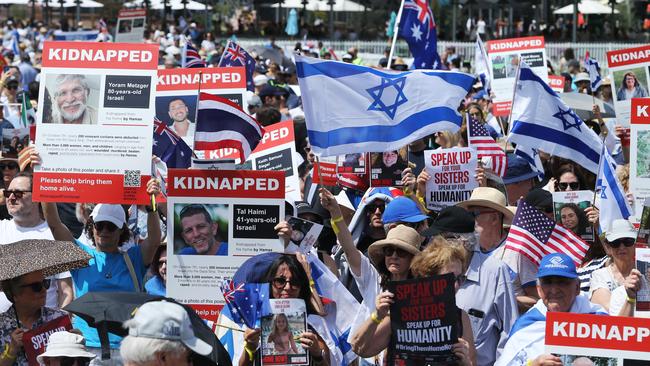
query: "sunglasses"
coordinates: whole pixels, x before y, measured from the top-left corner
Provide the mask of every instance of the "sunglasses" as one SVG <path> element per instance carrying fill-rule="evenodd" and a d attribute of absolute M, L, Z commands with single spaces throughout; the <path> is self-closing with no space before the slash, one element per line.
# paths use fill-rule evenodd
<path fill-rule="evenodd" d="M 408 251 L 392 246 L 387 246 L 383 248 L 383 255 L 386 257 L 391 257 L 395 253 L 399 258 L 403 258 L 409 256 L 407 255 L 411 255 Z"/>
<path fill-rule="evenodd" d="M 22 199 L 25 193 L 30 193 L 30 191 L 18 190 L 4 190 L 3 192 L 3 196 L 8 199 L 12 194 L 18 199 Z"/>
<path fill-rule="evenodd" d="M 32 283 L 26 284 L 19 286 L 22 288 L 30 288 L 32 291 L 36 293 L 40 292 L 44 289 L 49 289 L 51 283 L 51 279 L 44 279 L 43 281 L 39 282 Z"/>
<path fill-rule="evenodd" d="M 95 222 L 93 225 L 96 231 L 100 232 L 106 229 L 110 232 L 115 232 L 118 228 L 116 225 L 110 222 L 106 221 L 101 221 L 99 222 Z"/>
<path fill-rule="evenodd" d="M 90 362 L 88 358 L 76 357 L 62 357 L 58 359 L 61 366 L 84 366 L 89 365 L 89 361 Z"/>
<path fill-rule="evenodd" d="M 564 182 L 560 182 L 559 184 L 558 182 L 558 187 L 563 191 L 567 189 L 569 187 L 573 190 L 578 190 L 579 188 L 579 182 L 568 182 L 570 183 Z"/>
<path fill-rule="evenodd" d="M 18 89 L 18 85 L 12 84 L 10 85 L 8 85 L 5 87 L 9 90 L 16 90 Z"/>
<path fill-rule="evenodd" d="M 294 279 L 290 280 L 288 280 L 284 277 L 277 277 L 272 280 L 272 282 L 273 286 L 278 289 L 281 289 L 285 287 L 287 283 L 289 283 L 291 288 L 295 290 L 300 288 L 302 284 L 303 283 L 301 283 Z"/>
<path fill-rule="evenodd" d="M 367 208 L 367 212 L 372 213 L 376 212 L 376 211 L 378 208 L 380 212 L 383 213 L 385 209 L 385 204 L 377 204 L 373 203 L 366 206 Z"/>
<path fill-rule="evenodd" d="M 615 249 L 621 247 L 619 246 L 623 245 L 626 247 L 632 247 L 635 243 L 635 239 L 631 238 L 622 238 L 609 242 L 608 241 L 609 246 Z"/>
<path fill-rule="evenodd" d="M 19 165 L 17 163 L 13 162 L 8 162 L 10 163 L 0 163 L 0 170 L 11 169 L 9 170 L 14 170 L 18 169 Z"/>

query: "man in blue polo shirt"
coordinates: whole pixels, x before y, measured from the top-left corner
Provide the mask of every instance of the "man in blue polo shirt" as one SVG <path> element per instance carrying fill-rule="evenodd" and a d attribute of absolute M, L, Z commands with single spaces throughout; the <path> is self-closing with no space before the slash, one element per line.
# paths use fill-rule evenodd
<path fill-rule="evenodd" d="M 181 235 L 188 247 L 183 248 L 178 254 L 183 255 L 213 255 L 224 256 L 228 255 L 228 246 L 227 242 L 219 242 L 217 239 L 218 229 L 218 225 L 212 218 L 205 206 L 200 204 L 192 204 L 183 208 L 180 213 L 181 231 Z"/>

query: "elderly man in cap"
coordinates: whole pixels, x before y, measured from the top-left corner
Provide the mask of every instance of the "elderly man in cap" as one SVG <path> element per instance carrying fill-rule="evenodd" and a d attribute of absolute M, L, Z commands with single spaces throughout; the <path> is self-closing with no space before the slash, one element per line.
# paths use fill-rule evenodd
<path fill-rule="evenodd" d="M 530 164 L 524 159 L 513 153 L 507 153 L 507 168 L 506 173 L 503 179 L 506 189 L 508 201 L 508 204 L 512 206 L 516 206 L 519 199 L 524 197 L 535 187 L 539 173 L 532 170 Z"/>
<path fill-rule="evenodd" d="M 487 187 L 479 187 L 474 189 L 469 200 L 458 203 L 457 206 L 464 208 L 474 215 L 476 219 L 475 224 L 476 228 L 480 235 L 480 250 L 485 253 L 492 253 L 495 249 L 499 248 L 506 238 L 506 232 L 503 227 L 504 223 L 512 222 L 513 214 L 506 206 L 506 198 L 504 194 L 495 188 Z"/>
<path fill-rule="evenodd" d="M 442 210 L 429 229 L 425 230 L 421 235 L 428 236 L 440 235 L 446 238 L 458 239 L 463 242 L 469 264 L 465 274 L 466 279 L 456 294 L 456 302 L 458 307 L 466 311 L 470 317 L 479 366 L 493 365 L 495 360 L 499 358 L 508 338 L 510 330 L 519 314 L 507 267 L 495 257 L 481 252 L 478 243 L 478 235 L 475 231 L 474 216 L 466 210 L 460 207 L 452 206 Z"/>
<path fill-rule="evenodd" d="M 173 366 L 192 365 L 192 354 L 194 353 L 205 356 L 212 352 L 212 346 L 197 337 L 186 310 L 180 305 L 165 301 L 156 301 L 146 303 L 137 310 L 133 318 L 124 323 L 124 327 L 128 329 L 128 336 L 121 342 L 120 353 L 125 366 Z"/>
<path fill-rule="evenodd" d="M 583 314 L 596 314 L 607 315 L 606 311 L 598 305 L 590 303 L 586 296 L 581 294 L 575 264 L 568 255 L 561 253 L 551 253 L 542 258 L 537 275 L 537 289 L 540 299 L 530 310 L 517 320 L 511 332 L 501 357 L 494 365 L 499 366 L 520 366 L 563 365 L 559 357 L 544 353 L 546 318 L 547 312 L 565 312 Z"/>

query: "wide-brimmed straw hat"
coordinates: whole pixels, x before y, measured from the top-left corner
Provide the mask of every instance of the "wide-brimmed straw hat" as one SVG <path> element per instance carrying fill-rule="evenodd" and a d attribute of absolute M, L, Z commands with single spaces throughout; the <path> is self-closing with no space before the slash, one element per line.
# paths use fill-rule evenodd
<path fill-rule="evenodd" d="M 478 187 L 473 190 L 469 200 L 463 201 L 457 204 L 459 206 L 466 209 L 471 206 L 486 207 L 498 211 L 504 215 L 504 221 L 511 221 L 514 215 L 507 207 L 507 204 L 505 195 L 497 189 L 489 187 Z"/>
<path fill-rule="evenodd" d="M 405 225 L 398 225 L 398 226 L 390 230 L 387 235 L 386 239 L 380 240 L 369 246 L 368 251 L 368 255 L 372 263 L 376 266 L 383 262 L 384 257 L 383 248 L 387 246 L 393 246 L 397 248 L 402 249 L 413 255 L 420 253 L 420 246 L 422 242 L 422 238 L 416 230 Z"/>

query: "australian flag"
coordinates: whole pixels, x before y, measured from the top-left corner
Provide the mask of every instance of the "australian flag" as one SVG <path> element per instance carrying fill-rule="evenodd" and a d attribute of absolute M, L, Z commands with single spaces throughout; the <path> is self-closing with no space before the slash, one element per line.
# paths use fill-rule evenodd
<path fill-rule="evenodd" d="M 259 322 L 262 316 L 270 313 L 269 296 L 269 283 L 262 284 L 258 283 L 244 283 L 236 284 L 232 279 L 224 279 L 220 286 L 231 320 L 241 325 L 245 325 L 250 328 L 259 328 Z"/>
<path fill-rule="evenodd" d="M 154 120 L 153 147 L 153 154 L 159 157 L 164 162 L 165 162 L 168 168 L 188 168 L 191 166 L 192 150 L 180 137 L 163 122 L 156 118 Z"/>
<path fill-rule="evenodd" d="M 243 48 L 233 41 L 229 41 L 219 62 L 218 67 L 244 66 L 246 69 L 246 83 L 248 91 L 255 91 L 253 79 L 253 74 L 255 69 L 256 63 L 255 59 Z"/>
<path fill-rule="evenodd" d="M 417 69 L 440 69 L 441 65 L 440 58 L 437 51 L 437 32 L 434 17 L 428 0 L 405 0 L 402 15 L 399 25 L 399 30 L 398 35 L 405 39 L 414 58 L 412 68 Z"/>

